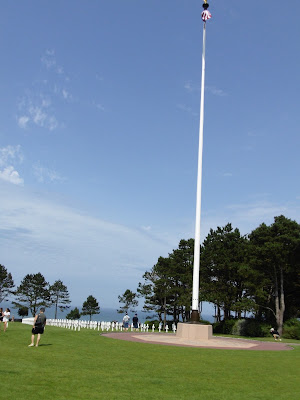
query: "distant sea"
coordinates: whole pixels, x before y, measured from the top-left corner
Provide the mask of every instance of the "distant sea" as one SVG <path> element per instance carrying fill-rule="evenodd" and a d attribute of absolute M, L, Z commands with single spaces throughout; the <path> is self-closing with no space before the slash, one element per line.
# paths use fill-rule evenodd
<path fill-rule="evenodd" d="M 100 314 L 96 314 L 92 316 L 92 321 L 104 321 L 106 322 L 110 321 L 114 321 L 121 322 L 123 318 L 124 314 L 118 313 L 116 309 L 110 308 L 100 308 Z M 146 319 L 158 319 L 156 315 L 137 310 L 139 322 L 144 323 Z M 1 306 L 3 309 L 10 308 L 11 316 L 15 316 L 15 319 L 21 318 L 18 314 L 18 309 L 13 307 L 10 303 L 2 303 Z M 75 308 L 76 306 L 71 306 L 69 309 L 62 312 L 58 309 L 57 318 L 60 319 L 65 319 L 70 310 Z M 45 313 L 48 319 L 54 319 L 55 315 L 55 307 L 46 308 Z M 213 316 L 203 314 L 202 319 L 206 320 L 212 323 L 214 320 Z M 89 316 L 83 316 L 79 319 L 84 320 L 89 320 Z M 131 318 L 134 316 L 135 312 L 127 312 Z M 80 311 L 82 307 L 77 307 Z M 29 317 L 33 316 L 30 313 L 28 316 Z M 167 319 L 171 319 L 171 315 Z"/>

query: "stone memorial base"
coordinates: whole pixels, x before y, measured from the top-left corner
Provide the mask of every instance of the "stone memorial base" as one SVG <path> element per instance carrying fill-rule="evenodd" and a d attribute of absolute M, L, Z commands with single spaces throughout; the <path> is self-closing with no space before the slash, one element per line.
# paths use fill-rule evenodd
<path fill-rule="evenodd" d="M 176 337 L 185 339 L 194 340 L 207 340 L 212 339 L 212 325 L 190 324 L 192 323 L 178 323 L 177 328 Z"/>

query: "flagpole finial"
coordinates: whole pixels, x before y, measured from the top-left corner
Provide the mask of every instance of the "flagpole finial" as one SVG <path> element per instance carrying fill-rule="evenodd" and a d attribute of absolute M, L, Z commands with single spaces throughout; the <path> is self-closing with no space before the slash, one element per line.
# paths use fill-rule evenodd
<path fill-rule="evenodd" d="M 204 2 L 202 6 L 204 10 L 207 10 L 209 6 L 209 3 L 208 5 L 207 0 L 204 0 Z"/>

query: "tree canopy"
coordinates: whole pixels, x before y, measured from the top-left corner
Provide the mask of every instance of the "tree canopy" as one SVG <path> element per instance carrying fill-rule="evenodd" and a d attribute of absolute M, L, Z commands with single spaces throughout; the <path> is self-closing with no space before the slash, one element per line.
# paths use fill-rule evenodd
<path fill-rule="evenodd" d="M 240 318 L 250 312 L 254 318 L 267 321 L 281 330 L 284 320 L 294 317 L 299 317 L 300 299 L 300 224 L 283 216 L 278 216 L 270 226 L 262 224 L 248 235 L 242 236 L 238 228 L 233 228 L 230 223 L 209 232 L 201 247 L 200 268 L 200 301 L 205 301 L 214 304 L 217 311 L 216 319 Z M 145 272 L 137 290 L 139 296 L 144 298 L 144 311 L 156 313 L 161 321 L 166 319 L 167 315 L 171 316 L 175 322 L 180 318 L 184 321 L 189 319 L 191 306 L 194 240 L 180 240 L 178 248 L 172 251 L 168 257 L 159 257 L 157 262 L 150 270 Z"/>
<path fill-rule="evenodd" d="M 0 264 L 0 303 L 5 300 L 13 293 L 14 283 L 12 276 L 3 265 Z"/>
<path fill-rule="evenodd" d="M 16 301 L 13 301 L 13 304 L 20 308 L 23 307 L 27 307 L 31 312 L 34 317 L 38 309 L 42 306 L 47 307 L 50 303 L 50 297 L 49 284 L 41 273 L 36 274 L 27 274 L 21 282 L 17 289 L 15 293 Z"/>
<path fill-rule="evenodd" d="M 54 284 L 49 287 L 51 301 L 55 306 L 55 319 L 57 318 L 57 314 L 58 308 L 62 311 L 69 308 L 69 304 L 71 303 L 69 293 L 67 288 L 63 283 L 61 280 L 56 280 Z"/>
<path fill-rule="evenodd" d="M 131 310 L 129 311 L 135 312 L 135 309 L 138 305 L 138 300 L 136 299 L 137 295 L 128 289 L 124 292 L 124 294 L 118 296 L 119 302 L 119 303 L 123 303 L 123 304 L 118 311 L 120 313 L 128 312 L 129 308 Z"/>
<path fill-rule="evenodd" d="M 88 296 L 86 301 L 84 302 L 82 307 L 82 311 L 81 315 L 89 315 L 91 321 L 92 315 L 99 314 L 100 312 L 100 307 L 96 299 L 96 298 L 91 295 L 89 296 Z"/>

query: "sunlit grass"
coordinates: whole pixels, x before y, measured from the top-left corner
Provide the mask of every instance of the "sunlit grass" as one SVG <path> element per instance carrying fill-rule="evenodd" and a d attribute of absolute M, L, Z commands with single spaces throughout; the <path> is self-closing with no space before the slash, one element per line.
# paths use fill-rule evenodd
<path fill-rule="evenodd" d="M 221 350 L 177 347 L 121 341 L 100 336 L 98 331 L 83 329 L 79 332 L 61 328 L 47 327 L 39 348 L 27 348 L 30 341 L 30 326 L 10 322 L 7 333 L 0 332 L 1 350 L 1 391 L 6 399 L 32 399 L 54 400 L 71 399 L 200 399 L 211 400 L 260 399 L 267 400 L 282 399 L 295 400 L 300 398 L 299 372 L 300 368 L 300 348 L 290 351 L 265 351 Z"/>

